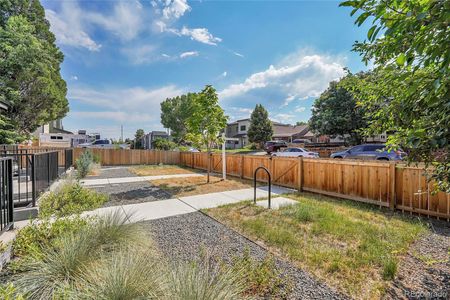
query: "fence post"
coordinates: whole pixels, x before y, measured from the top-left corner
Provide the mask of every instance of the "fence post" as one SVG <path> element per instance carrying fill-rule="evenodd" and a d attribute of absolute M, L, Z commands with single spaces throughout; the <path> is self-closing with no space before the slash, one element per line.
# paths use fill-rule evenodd
<path fill-rule="evenodd" d="M 299 157 L 298 164 L 298 192 L 302 192 L 303 186 L 303 157 Z"/>
<path fill-rule="evenodd" d="M 244 155 L 241 154 L 240 157 L 240 177 L 242 180 L 244 173 Z"/>
<path fill-rule="evenodd" d="M 390 184 L 389 182 L 390 188 L 389 206 L 393 211 L 396 207 L 396 164 L 395 162 L 391 162 L 389 166 L 390 176 Z"/>
<path fill-rule="evenodd" d="M 32 183 L 32 202 L 34 208 L 36 205 L 36 169 L 35 162 L 36 162 L 35 158 L 35 154 L 32 154 L 31 159 L 31 165 Z"/>
<path fill-rule="evenodd" d="M 7 166 L 8 172 L 8 201 L 6 205 L 7 205 L 8 213 L 8 221 L 10 224 L 10 229 L 14 229 L 14 210 L 13 189 L 13 161 L 14 160 L 10 159 L 7 161 L 8 167 Z"/>

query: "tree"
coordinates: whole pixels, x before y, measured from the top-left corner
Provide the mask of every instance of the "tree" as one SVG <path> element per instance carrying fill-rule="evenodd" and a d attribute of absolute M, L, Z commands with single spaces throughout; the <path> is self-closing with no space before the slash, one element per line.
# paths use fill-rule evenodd
<path fill-rule="evenodd" d="M 171 135 L 175 141 L 179 143 L 185 141 L 185 136 L 187 132 L 187 119 L 191 113 L 192 102 L 196 94 L 188 93 L 187 95 L 183 95 L 172 98 L 167 98 L 165 101 L 161 102 L 161 122 L 165 128 L 169 128 L 171 131 Z"/>
<path fill-rule="evenodd" d="M 344 2 L 340 5 L 353 7 L 352 15 L 361 11 L 355 22 L 359 26 L 368 20 L 372 20 L 372 27 L 368 30 L 366 42 L 356 42 L 353 49 L 361 54 L 364 62 L 373 61 L 376 67 L 371 76 L 354 82 L 353 91 L 362 107 L 366 107 L 372 121 L 366 131 L 370 133 L 380 129 L 393 132 L 387 143 L 393 148 L 403 146 L 409 150 L 408 162 L 420 160 L 428 166 L 433 166 L 430 176 L 441 190 L 450 192 L 450 111 L 449 98 L 450 76 L 449 71 L 450 55 L 448 21 L 449 5 L 448 1 L 393 1 L 358 0 Z M 378 37 L 379 32 L 384 34 Z"/>
<path fill-rule="evenodd" d="M 136 133 L 135 134 L 134 145 L 134 149 L 143 149 L 142 138 L 144 137 L 145 133 L 143 129 L 137 129 Z"/>
<path fill-rule="evenodd" d="M 175 143 L 167 139 L 161 138 L 156 138 L 153 142 L 153 146 L 155 149 L 162 150 L 172 150 L 176 148 L 177 146 Z"/>
<path fill-rule="evenodd" d="M 297 121 L 296 124 L 296 126 L 308 125 L 308 122 L 304 121 Z"/>
<path fill-rule="evenodd" d="M 265 142 L 271 140 L 273 133 L 272 123 L 269 118 L 267 110 L 260 104 L 257 104 L 254 110 L 251 115 L 250 120 L 250 125 L 247 133 L 250 142 L 259 144 L 259 147 L 262 148 Z"/>
<path fill-rule="evenodd" d="M 321 94 L 319 98 L 315 100 L 312 111 L 312 115 L 309 123 L 312 130 L 321 135 L 329 135 L 333 137 L 339 136 L 351 144 L 360 144 L 363 140 L 362 129 L 368 125 L 364 117 L 364 110 L 357 106 L 357 102 L 350 92 L 343 87 L 339 87 L 338 82 L 332 81 L 327 90 Z M 347 77 L 353 77 L 357 75 L 348 74 Z"/>
<path fill-rule="evenodd" d="M 199 148 L 206 147 L 208 154 L 208 170 L 207 181 L 209 184 L 210 162 L 210 151 L 213 146 L 221 141 L 219 134 L 226 126 L 228 117 L 224 115 L 224 110 L 220 107 L 217 92 L 211 85 L 207 85 L 201 92 L 192 97 L 192 103 L 191 112 L 187 120 L 187 133 L 186 138 Z"/>
<path fill-rule="evenodd" d="M 60 76 L 60 65 L 63 60 L 63 55 L 55 44 L 55 39 L 49 28 L 49 24 L 45 18 L 44 10 L 38 1 L 12 0 L 4 0 L 0 6 L 0 100 L 6 102 L 10 107 L 6 114 L 6 118 L 17 134 L 15 142 L 28 135 L 41 125 L 62 117 L 67 113 L 68 107 L 66 83 Z"/>

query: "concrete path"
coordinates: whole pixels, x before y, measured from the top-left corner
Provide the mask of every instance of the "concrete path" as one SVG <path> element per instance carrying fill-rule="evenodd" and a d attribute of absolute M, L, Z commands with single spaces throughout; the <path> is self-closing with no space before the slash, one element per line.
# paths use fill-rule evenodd
<path fill-rule="evenodd" d="M 154 180 L 165 179 L 175 178 L 192 177 L 205 176 L 202 174 L 194 174 L 191 173 L 187 174 L 164 175 L 152 176 L 142 176 L 130 177 L 112 178 L 90 179 L 86 179 L 79 182 L 85 186 L 93 186 L 113 184 L 119 184 L 137 182 L 141 182 Z"/>
<path fill-rule="evenodd" d="M 82 215 L 90 216 L 97 215 L 102 215 L 112 213 L 118 210 L 130 217 L 129 222 L 135 222 L 158 219 L 173 216 L 185 214 L 197 211 L 201 209 L 217 207 L 222 205 L 240 202 L 245 200 L 249 200 L 253 198 L 253 189 L 244 189 L 217 193 L 213 193 L 165 200 L 118 206 L 100 208 L 93 211 L 86 212 Z M 293 190 L 280 187 L 272 187 L 272 196 L 276 196 L 282 194 L 296 192 Z M 257 190 L 257 198 L 267 197 L 267 187 L 259 187 Z M 287 203 L 286 199 L 277 201 L 275 197 L 272 199 L 275 207 Z M 262 203 L 268 200 L 262 200 L 260 205 L 265 205 Z"/>

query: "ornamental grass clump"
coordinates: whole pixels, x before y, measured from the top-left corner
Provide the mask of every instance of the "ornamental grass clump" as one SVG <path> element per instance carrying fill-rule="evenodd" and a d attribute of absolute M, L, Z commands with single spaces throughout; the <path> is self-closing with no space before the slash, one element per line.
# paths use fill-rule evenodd
<path fill-rule="evenodd" d="M 76 161 L 75 164 L 77 171 L 77 178 L 80 179 L 85 178 L 91 171 L 94 167 L 95 165 L 100 163 L 99 157 L 94 155 L 91 150 L 87 150 L 83 152 L 82 153 Z"/>

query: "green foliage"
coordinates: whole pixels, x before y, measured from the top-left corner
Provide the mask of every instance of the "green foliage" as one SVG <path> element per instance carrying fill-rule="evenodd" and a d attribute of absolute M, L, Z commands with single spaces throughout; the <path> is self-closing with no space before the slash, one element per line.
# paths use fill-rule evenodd
<path fill-rule="evenodd" d="M 384 280 L 392 280 L 394 279 L 397 272 L 397 262 L 393 259 L 390 258 L 385 261 L 383 267 L 383 271 L 382 276 Z"/>
<path fill-rule="evenodd" d="M 111 251 L 132 245 L 136 247 L 143 247 L 147 240 L 145 233 L 141 230 L 140 224 L 127 224 L 128 216 L 116 212 L 116 213 L 103 216 L 92 220 L 84 226 L 79 227 L 74 231 L 61 233 L 49 244 L 42 248 L 41 255 L 24 261 L 22 266 L 24 271 L 14 276 L 12 281 L 18 292 L 25 294 L 28 299 L 60 299 L 73 298 L 75 294 L 75 283 L 79 278 L 79 274 L 87 268 L 95 266 L 95 262 Z"/>
<path fill-rule="evenodd" d="M 25 300 L 26 298 L 22 294 L 17 292 L 16 289 L 12 283 L 9 283 L 5 286 L 0 285 L 0 299 L 7 300 Z"/>
<path fill-rule="evenodd" d="M 65 234 L 70 234 L 79 230 L 87 225 L 87 220 L 80 217 L 71 217 L 73 218 L 62 219 L 58 219 L 53 222 L 49 220 L 40 220 L 40 222 L 35 222 L 25 227 L 19 231 L 13 243 L 13 252 L 15 256 L 20 258 L 33 257 L 40 257 L 42 254 L 42 249 L 52 246 L 55 239 Z"/>
<path fill-rule="evenodd" d="M 22 142 L 24 139 L 24 137 L 17 133 L 14 125 L 9 118 L 3 115 L 0 115 L 0 144 L 13 144 Z"/>
<path fill-rule="evenodd" d="M 228 267 L 221 267 L 218 265 L 212 265 L 207 259 L 199 263 L 194 263 L 190 264 L 184 263 L 172 266 L 169 275 L 169 281 L 170 299 L 179 300 L 193 300 L 202 299 L 206 300 L 223 299 L 223 300 L 242 299 L 241 295 L 245 290 L 245 283 L 240 273 L 232 268 Z"/>
<path fill-rule="evenodd" d="M 296 124 L 296 126 L 308 125 L 308 122 L 304 121 L 297 121 Z"/>
<path fill-rule="evenodd" d="M 96 157 L 91 150 L 84 150 L 74 164 L 77 170 L 77 178 L 81 179 L 86 177 L 92 169 L 94 165 L 94 160 L 98 160 L 99 162 L 100 158 L 98 156 Z"/>
<path fill-rule="evenodd" d="M 83 187 L 78 183 L 70 183 L 65 185 L 57 191 L 48 194 L 40 200 L 39 209 L 40 207 L 39 214 L 42 217 L 47 217 L 54 216 L 58 217 L 67 216 L 73 214 L 78 214 L 84 211 L 91 210 L 99 207 L 108 200 L 108 196 Z"/>
<path fill-rule="evenodd" d="M 153 143 L 154 148 L 160 150 L 172 150 L 176 148 L 177 146 L 177 144 L 167 139 L 161 138 L 156 138 L 154 142 Z"/>
<path fill-rule="evenodd" d="M 363 140 L 363 136 L 361 130 L 367 126 L 363 108 L 357 106 L 357 101 L 347 89 L 341 86 L 336 82 L 331 82 L 328 89 L 319 96 L 315 101 L 313 105 L 312 115 L 309 123 L 312 130 L 321 135 L 329 135 L 333 137 L 339 136 L 351 144 L 360 144 Z M 344 79 L 350 77 L 357 77 L 362 75 L 356 75 L 348 74 Z M 345 137 L 348 133 L 349 138 Z"/>
<path fill-rule="evenodd" d="M 243 256 L 237 256 L 233 258 L 232 267 L 235 273 L 240 275 L 245 284 L 246 288 L 243 294 L 250 295 L 257 295 L 261 296 L 265 295 L 269 295 L 276 298 L 280 289 L 283 284 L 283 280 L 281 278 L 280 273 L 276 268 L 273 257 L 266 257 L 263 261 L 258 261 L 251 257 L 249 249 L 245 249 Z"/>
<path fill-rule="evenodd" d="M 143 129 L 137 129 L 136 133 L 135 134 L 134 145 L 134 149 L 143 149 L 142 138 L 144 137 L 145 133 Z"/>
<path fill-rule="evenodd" d="M 260 104 L 257 104 L 254 110 L 251 115 L 250 120 L 250 125 L 247 132 L 250 142 L 259 144 L 261 148 L 265 142 L 271 140 L 273 133 L 272 124 L 269 118 L 267 110 Z"/>
<path fill-rule="evenodd" d="M 10 107 L 6 114 L 9 126 L 13 126 L 18 135 L 25 136 L 34 131 L 37 127 L 50 121 L 64 116 L 68 110 L 68 102 L 66 98 L 67 89 L 66 84 L 60 74 L 60 65 L 63 60 L 63 55 L 55 44 L 55 39 L 49 28 L 49 24 L 45 17 L 45 11 L 38 1 L 6 0 L 1 2 L 0 7 L 0 58 L 0 100 L 5 101 Z M 7 135 L 4 131 L 2 139 L 8 139 Z"/>
<path fill-rule="evenodd" d="M 220 132 L 226 127 L 227 119 L 228 117 L 224 115 L 224 110 L 220 107 L 218 97 L 215 89 L 208 84 L 201 92 L 192 96 L 192 103 L 191 112 L 187 119 L 187 128 L 188 132 L 185 138 L 190 141 L 198 148 L 206 148 L 208 152 L 215 144 L 220 142 L 221 140 L 219 136 Z"/>
<path fill-rule="evenodd" d="M 441 190 L 450 192 L 450 165 L 449 161 L 450 143 L 450 90 L 450 77 L 449 70 L 450 56 L 448 20 L 450 7 L 448 1 L 393 1 L 357 0 L 344 2 L 340 5 L 353 7 L 352 14 L 362 12 L 354 22 L 359 26 L 371 19 L 373 26 L 368 30 L 368 41 L 354 43 L 354 50 L 361 54 L 365 62 L 373 61 L 376 67 L 373 75 L 353 83 L 353 92 L 363 107 L 367 108 L 372 120 L 366 132 L 370 133 L 379 130 L 385 130 L 393 133 L 388 142 L 394 148 L 402 145 L 409 150 L 409 162 L 419 160 L 425 162 L 427 166 L 434 166 L 430 176 Z"/>
<path fill-rule="evenodd" d="M 187 133 L 187 120 L 191 114 L 193 100 L 197 95 L 194 93 L 188 93 L 187 95 L 183 95 L 172 98 L 167 98 L 165 101 L 161 102 L 161 122 L 165 128 L 169 128 L 171 131 L 171 135 L 175 140 L 178 143 L 185 141 L 185 137 Z"/>

